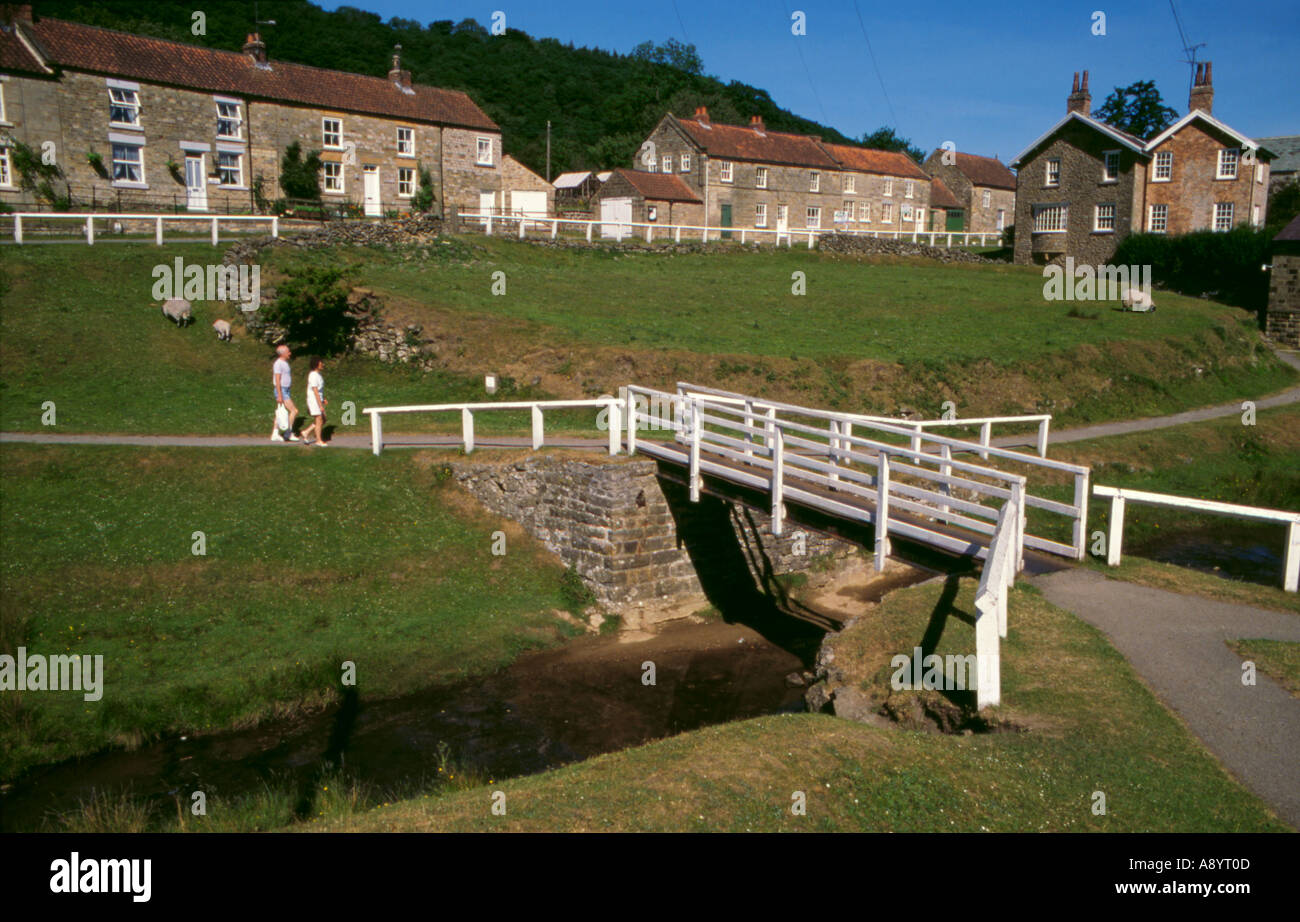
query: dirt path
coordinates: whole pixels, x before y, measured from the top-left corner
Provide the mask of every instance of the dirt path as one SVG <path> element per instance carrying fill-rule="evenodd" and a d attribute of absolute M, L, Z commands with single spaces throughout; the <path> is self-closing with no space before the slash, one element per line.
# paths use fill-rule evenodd
<path fill-rule="evenodd" d="M 1300 829 L 1300 701 L 1260 672 L 1255 686 L 1242 685 L 1242 659 L 1225 644 L 1229 640 L 1253 637 L 1300 643 L 1300 619 L 1292 614 L 1209 600 L 1112 580 L 1088 570 L 1073 568 L 1031 578 L 1049 601 L 1102 630 L 1156 694 L 1245 786 L 1265 801 L 1286 822 Z"/>

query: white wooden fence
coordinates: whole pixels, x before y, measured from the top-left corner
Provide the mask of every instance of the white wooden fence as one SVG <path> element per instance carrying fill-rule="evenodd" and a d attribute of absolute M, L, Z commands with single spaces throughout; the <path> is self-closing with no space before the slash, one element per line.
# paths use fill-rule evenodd
<path fill-rule="evenodd" d="M 1297 592 L 1300 587 L 1300 513 L 1184 497 L 1175 495 L 1096 485 L 1093 494 L 1111 499 L 1107 551 L 1107 564 L 1116 567 L 1121 562 L 1122 542 L 1126 502 L 1131 502 L 1190 510 L 1287 524 L 1286 544 L 1284 550 L 1284 566 L 1283 587 L 1286 592 Z"/>
<path fill-rule="evenodd" d="M 164 214 L 120 213 L 66 213 L 20 212 L 12 215 L 14 222 L 13 236 L 16 244 L 24 243 L 24 219 L 77 221 L 84 224 L 84 235 L 88 245 L 94 245 L 96 232 L 95 224 L 97 220 L 139 221 L 154 223 L 155 244 L 161 246 L 163 242 L 163 228 L 165 222 L 210 223 L 211 243 L 215 246 L 219 241 L 219 222 L 269 222 L 272 237 L 279 237 L 279 216 L 240 215 Z"/>
<path fill-rule="evenodd" d="M 365 408 L 362 413 L 370 416 L 372 451 L 375 455 L 381 454 L 384 442 L 382 416 L 393 414 L 460 412 L 462 421 L 462 444 L 467 455 L 475 449 L 475 413 L 480 412 L 508 410 L 531 410 L 532 449 L 540 449 L 544 441 L 544 411 L 548 409 L 597 408 L 608 409 L 607 425 L 609 436 L 609 453 L 616 456 L 620 449 L 621 427 L 621 405 L 618 398 L 511 402 L 490 402 Z"/>
<path fill-rule="evenodd" d="M 459 215 L 463 219 L 477 223 L 491 236 L 495 225 L 505 229 L 513 227 L 519 239 L 525 239 L 529 228 L 549 231 L 549 239 L 555 240 L 562 226 L 576 228 L 585 234 L 586 241 L 590 242 L 606 228 L 612 228 L 618 241 L 631 236 L 634 231 L 647 242 L 671 237 L 674 242 L 681 242 L 684 231 L 687 239 L 699 239 L 705 242 L 728 235 L 744 244 L 750 239 L 792 246 L 796 238 L 805 240 L 810 250 L 820 236 L 839 234 L 911 241 L 915 243 L 928 242 L 932 246 L 952 247 L 955 239 L 962 246 L 997 244 L 1001 241 L 1001 233 L 946 232 L 914 230 L 880 231 L 811 228 L 779 230 L 772 228 L 753 228 L 626 221 L 621 222 L 509 214 L 473 213 L 466 212 Z"/>
<path fill-rule="evenodd" d="M 1015 582 L 1016 536 L 1014 525 L 1019 513 L 1014 497 L 1002 509 L 989 552 L 984 564 L 975 599 L 976 613 L 975 631 L 976 638 L 977 683 L 976 688 L 977 708 L 1000 704 L 1000 639 L 1006 638 L 1008 623 L 1008 595 Z"/>
<path fill-rule="evenodd" d="M 1024 465 L 1030 468 L 1067 474 L 1074 480 L 1072 502 L 1067 504 L 1028 492 L 1022 505 L 1065 517 L 1071 522 L 1071 543 L 1065 544 L 1042 535 L 1026 534 L 1024 539 L 1026 546 L 1079 560 L 1085 559 L 1090 468 L 990 445 L 991 426 L 1001 422 L 1040 421 L 1039 441 L 1044 450 L 1049 417 L 993 417 L 970 420 L 946 420 L 928 421 L 934 425 L 980 425 L 980 442 L 934 434 L 906 420 L 822 410 L 762 399 L 736 392 L 679 382 L 678 395 L 689 398 L 695 396 L 743 408 L 750 414 L 763 417 L 769 426 L 782 414 L 790 417 L 823 421 L 828 427 L 827 446 L 832 447 L 853 435 L 855 429 L 867 432 L 908 437 L 913 452 L 927 454 L 948 465 L 956 454 L 971 453 L 985 460 L 992 458 Z M 991 535 L 993 526 L 979 522 L 979 530 Z"/>

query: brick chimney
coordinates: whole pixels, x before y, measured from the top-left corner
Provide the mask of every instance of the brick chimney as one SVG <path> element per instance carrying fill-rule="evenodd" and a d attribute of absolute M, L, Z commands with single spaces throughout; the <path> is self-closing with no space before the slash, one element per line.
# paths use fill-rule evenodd
<path fill-rule="evenodd" d="M 261 39 L 259 33 L 253 33 L 248 35 L 242 51 L 253 59 L 254 64 L 262 66 L 266 66 L 268 62 L 265 43 Z"/>
<path fill-rule="evenodd" d="M 1193 85 L 1189 94 L 1189 111 L 1199 109 L 1208 114 L 1212 114 L 1212 108 L 1214 93 L 1212 82 L 1212 62 L 1198 63 Z"/>
<path fill-rule="evenodd" d="M 703 124 L 711 124 L 707 107 L 703 106 L 698 106 L 694 116 L 696 120 Z"/>
<path fill-rule="evenodd" d="M 1078 112 L 1083 115 L 1089 116 L 1091 107 L 1091 97 L 1088 87 L 1088 70 L 1083 70 L 1082 75 L 1082 81 L 1078 72 L 1075 72 L 1072 87 L 1072 91 L 1067 98 L 1067 112 Z"/>
<path fill-rule="evenodd" d="M 6 24 L 11 25 L 15 22 L 22 22 L 31 24 L 33 20 L 32 3 L 4 3 L 0 9 L 0 19 Z"/>
<path fill-rule="evenodd" d="M 751 128 L 758 132 L 762 132 L 765 130 L 765 126 L 762 117 L 758 114 L 751 116 L 750 123 Z"/>
<path fill-rule="evenodd" d="M 402 69 L 400 60 L 401 46 L 399 43 L 394 46 L 394 52 L 392 56 L 392 66 L 388 74 L 389 79 L 396 84 L 402 89 L 408 91 L 412 89 L 412 76 L 410 71 Z"/>

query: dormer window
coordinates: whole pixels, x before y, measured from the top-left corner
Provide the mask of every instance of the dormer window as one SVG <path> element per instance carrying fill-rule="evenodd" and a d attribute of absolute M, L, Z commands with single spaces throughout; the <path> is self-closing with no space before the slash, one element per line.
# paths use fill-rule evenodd
<path fill-rule="evenodd" d="M 108 92 L 110 97 L 110 122 L 117 126 L 140 127 L 139 113 L 140 107 L 138 90 L 114 87 L 110 87 Z"/>
<path fill-rule="evenodd" d="M 1239 150 L 1232 148 L 1226 148 L 1219 151 L 1218 156 L 1216 179 L 1236 179 L 1238 174 Z"/>
<path fill-rule="evenodd" d="M 343 147 L 342 123 L 340 118 L 322 118 L 322 143 L 325 148 L 339 149 Z"/>

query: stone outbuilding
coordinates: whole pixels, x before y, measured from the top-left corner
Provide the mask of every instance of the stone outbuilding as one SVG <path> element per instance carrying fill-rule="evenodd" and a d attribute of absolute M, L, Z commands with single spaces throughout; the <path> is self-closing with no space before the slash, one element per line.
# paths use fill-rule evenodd
<path fill-rule="evenodd" d="M 593 210 L 602 222 L 610 224 L 623 221 L 701 226 L 704 216 L 704 203 L 698 194 L 677 174 L 650 173 L 621 168 L 613 171 L 609 179 L 604 182 L 593 198 Z M 603 236 L 611 236 L 611 228 L 602 228 Z"/>
<path fill-rule="evenodd" d="M 1300 215 L 1289 223 L 1274 239 L 1272 249 L 1269 298 L 1266 320 L 1266 334 L 1277 343 L 1295 348 L 1300 348 Z"/>
<path fill-rule="evenodd" d="M 934 151 L 923 164 L 924 170 L 931 176 L 942 180 L 959 204 L 957 208 L 947 209 L 945 226 L 932 229 L 978 233 L 999 233 L 1014 220 L 1016 196 L 1016 175 L 996 158 L 962 152 L 939 149 Z"/>

